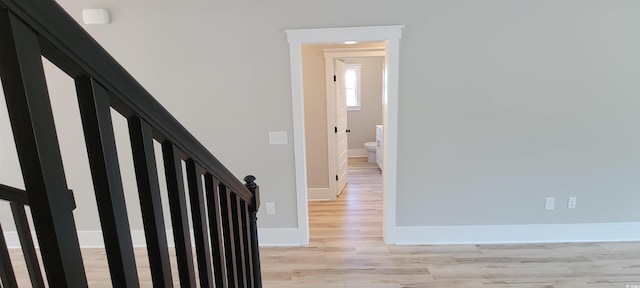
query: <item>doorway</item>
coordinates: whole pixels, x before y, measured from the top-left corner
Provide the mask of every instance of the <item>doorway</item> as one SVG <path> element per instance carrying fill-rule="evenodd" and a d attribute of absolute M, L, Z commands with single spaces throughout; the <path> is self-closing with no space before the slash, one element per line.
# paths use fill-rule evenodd
<path fill-rule="evenodd" d="M 328 153 L 336 157 L 329 157 L 329 176 L 336 174 L 336 182 L 329 185 L 330 195 L 334 199 L 339 196 L 346 183 L 347 156 L 359 150 L 365 151 L 364 146 L 365 142 L 375 141 L 375 125 L 383 124 L 382 117 L 384 108 L 383 103 L 384 78 L 386 50 L 384 42 L 369 42 L 339 48 L 331 47 L 323 50 L 326 74 L 325 78 L 326 84 L 327 119 L 328 134 L 327 139 L 335 138 L 335 141 L 328 141 Z M 346 71 L 351 70 L 353 81 L 350 81 L 350 89 L 339 84 L 342 77 L 345 83 Z M 359 120 L 349 124 L 346 123 L 355 119 Z M 363 75 L 368 77 L 363 83 Z M 363 137 L 369 136 L 364 142 Z M 359 149 L 353 149 L 355 144 Z M 376 64 L 371 63 L 372 58 Z M 364 101 L 368 104 L 363 106 Z"/>
<path fill-rule="evenodd" d="M 369 42 L 353 44 L 302 44 L 303 84 L 305 142 L 306 151 L 313 151 L 306 154 L 308 194 L 309 200 L 334 200 L 340 195 L 347 181 L 348 156 L 366 156 L 365 142 L 376 141 L 375 126 L 382 124 L 382 101 L 385 42 Z M 347 77 L 350 71 L 352 78 Z"/>
<path fill-rule="evenodd" d="M 385 146 L 383 174 L 383 236 L 386 243 L 393 243 L 396 233 L 395 212 L 397 153 L 398 88 L 399 44 L 402 26 L 379 26 L 373 27 L 338 28 L 291 30 L 286 30 L 290 47 L 293 125 L 294 150 L 298 220 L 295 242 L 301 245 L 309 245 L 309 228 L 306 159 L 304 116 L 304 104 L 302 78 L 302 44 L 344 43 L 348 41 L 367 42 L 383 41 L 386 45 L 385 74 L 383 101 L 384 148 Z"/>

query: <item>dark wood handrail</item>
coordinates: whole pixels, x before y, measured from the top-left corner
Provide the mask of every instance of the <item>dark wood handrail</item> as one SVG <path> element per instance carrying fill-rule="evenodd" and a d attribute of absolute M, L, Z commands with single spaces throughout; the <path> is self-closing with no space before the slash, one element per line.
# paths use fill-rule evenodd
<path fill-rule="evenodd" d="M 29 205 L 28 194 L 26 191 L 12 187 L 6 185 L 0 184 L 0 200 L 4 200 L 10 202 L 20 205 L 27 206 Z M 72 190 L 69 190 L 69 199 L 72 204 L 73 209 L 77 208 L 76 207 L 75 199 Z"/>
<path fill-rule="evenodd" d="M 16 203 L 23 205 L 28 205 L 28 199 L 26 191 L 8 186 L 1 184 L 0 185 L 0 200 L 3 200 Z"/>
<path fill-rule="evenodd" d="M 150 124 L 155 129 L 154 137 L 160 141 L 167 140 L 173 143 L 192 159 L 249 203 L 252 203 L 253 194 L 183 126 L 110 55 L 61 7 L 55 1 L 47 0 L 0 0 L 0 7 L 8 8 L 39 34 L 42 39 L 47 40 L 41 43 L 45 57 L 52 59 L 60 68 L 73 77 L 83 74 L 87 74 L 101 84 L 115 97 L 113 107 L 125 116 L 136 114 Z"/>

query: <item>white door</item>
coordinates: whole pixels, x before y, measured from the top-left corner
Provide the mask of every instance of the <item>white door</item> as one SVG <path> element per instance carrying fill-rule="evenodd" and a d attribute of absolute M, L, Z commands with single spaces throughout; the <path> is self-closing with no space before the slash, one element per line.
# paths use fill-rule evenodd
<path fill-rule="evenodd" d="M 336 168 L 336 182 L 337 180 L 336 193 L 337 197 L 341 193 L 347 183 L 348 154 L 347 129 L 347 117 L 346 94 L 345 76 L 346 72 L 346 64 L 342 61 L 336 60 L 334 65 L 335 75 L 334 81 L 335 97 L 335 126 Z"/>

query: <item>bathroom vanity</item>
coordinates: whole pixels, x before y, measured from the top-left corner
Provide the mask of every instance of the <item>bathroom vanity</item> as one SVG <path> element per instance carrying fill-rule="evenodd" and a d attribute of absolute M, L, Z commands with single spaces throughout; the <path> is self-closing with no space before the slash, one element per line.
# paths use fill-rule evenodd
<path fill-rule="evenodd" d="M 376 162 L 380 169 L 382 170 L 383 162 L 383 126 L 381 125 L 376 125 Z"/>

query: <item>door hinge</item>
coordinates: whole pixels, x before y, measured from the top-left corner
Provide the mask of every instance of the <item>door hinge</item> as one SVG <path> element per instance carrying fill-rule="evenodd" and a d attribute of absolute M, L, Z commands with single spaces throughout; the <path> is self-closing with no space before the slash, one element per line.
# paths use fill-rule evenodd
<path fill-rule="evenodd" d="M 333 77 L 333 81 L 336 82 L 337 81 L 337 77 L 335 74 Z"/>
<path fill-rule="evenodd" d="M 334 132 L 337 133 L 338 131 L 337 127 L 334 127 Z"/>
<path fill-rule="evenodd" d="M 337 174 L 336 177 L 336 181 L 339 181 L 339 178 Z"/>

